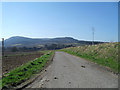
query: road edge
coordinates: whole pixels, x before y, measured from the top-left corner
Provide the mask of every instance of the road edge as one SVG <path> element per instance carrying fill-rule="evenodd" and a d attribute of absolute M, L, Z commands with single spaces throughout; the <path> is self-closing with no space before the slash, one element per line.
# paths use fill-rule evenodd
<path fill-rule="evenodd" d="M 76 57 L 80 58 L 89 62 L 95 64 L 104 69 L 110 72 L 115 75 L 119 76 L 120 75 L 119 72 L 116 72 L 114 71 L 110 68 L 106 66 L 101 65 L 97 63 L 91 61 L 87 59 L 80 57 L 76 55 L 75 55 L 62 51 L 59 52 L 63 52 Z"/>
<path fill-rule="evenodd" d="M 13 87 L 13 89 L 20 90 L 26 87 L 32 83 L 39 77 L 41 77 L 42 80 L 42 75 L 45 71 L 46 73 L 46 68 L 51 64 L 55 55 L 55 51 L 54 53 L 44 67 L 38 74 L 34 74 L 30 79 L 19 85 L 15 87 Z"/>

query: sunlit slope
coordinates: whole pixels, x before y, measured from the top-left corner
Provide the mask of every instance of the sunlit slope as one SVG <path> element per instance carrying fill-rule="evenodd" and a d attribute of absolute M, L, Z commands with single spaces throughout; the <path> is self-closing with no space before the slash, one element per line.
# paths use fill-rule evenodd
<path fill-rule="evenodd" d="M 115 43 L 106 43 L 95 45 L 88 45 L 76 47 L 74 47 L 62 49 L 62 51 L 67 52 L 67 53 L 75 55 L 86 59 L 102 65 L 105 66 L 110 67 L 113 71 L 117 72 L 118 70 L 118 44 L 117 42 Z"/>

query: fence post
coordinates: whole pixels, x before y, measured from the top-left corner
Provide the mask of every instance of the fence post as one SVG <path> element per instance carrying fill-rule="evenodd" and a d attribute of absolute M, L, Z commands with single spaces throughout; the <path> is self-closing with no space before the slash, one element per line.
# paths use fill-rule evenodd
<path fill-rule="evenodd" d="M 2 38 L 2 56 L 4 56 L 4 38 Z"/>

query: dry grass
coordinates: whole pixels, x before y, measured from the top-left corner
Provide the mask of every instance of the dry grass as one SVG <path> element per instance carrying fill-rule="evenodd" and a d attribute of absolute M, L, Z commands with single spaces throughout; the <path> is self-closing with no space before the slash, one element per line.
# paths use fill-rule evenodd
<path fill-rule="evenodd" d="M 110 67 L 113 71 L 118 72 L 118 43 L 116 42 L 114 43 L 107 43 L 95 45 L 88 45 L 76 47 L 74 47 L 62 49 L 62 51 L 78 56 L 79 56 L 86 59 L 90 60 L 96 63 L 100 64 L 104 66 Z"/>

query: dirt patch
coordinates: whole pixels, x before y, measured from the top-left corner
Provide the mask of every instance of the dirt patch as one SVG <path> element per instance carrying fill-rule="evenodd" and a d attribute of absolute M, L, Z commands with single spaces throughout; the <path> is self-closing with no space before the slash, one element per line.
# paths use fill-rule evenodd
<path fill-rule="evenodd" d="M 39 52 L 33 52 L 35 53 L 31 53 L 27 54 L 23 53 L 20 55 L 12 55 L 8 56 L 10 55 L 7 56 L 7 55 L 2 58 L 2 72 L 3 74 L 8 72 L 13 69 L 22 65 L 28 62 L 29 61 L 34 60 L 34 59 L 39 57 L 44 54 Z"/>

